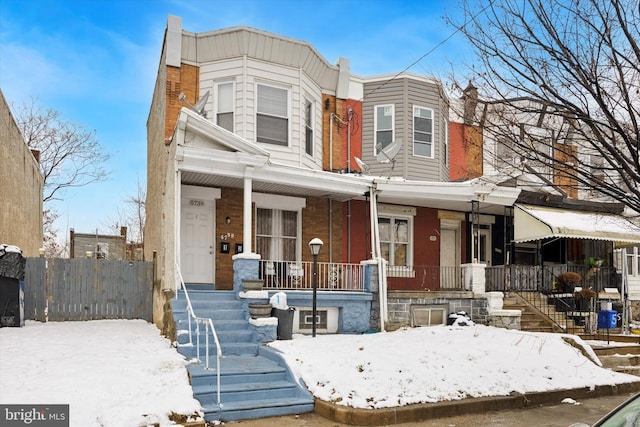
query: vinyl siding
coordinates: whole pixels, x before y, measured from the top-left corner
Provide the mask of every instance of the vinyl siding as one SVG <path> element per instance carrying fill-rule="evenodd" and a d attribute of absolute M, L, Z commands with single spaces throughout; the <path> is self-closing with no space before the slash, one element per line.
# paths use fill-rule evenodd
<path fill-rule="evenodd" d="M 444 157 L 444 144 L 447 138 L 448 114 L 448 107 L 439 83 L 433 82 L 420 78 L 401 77 L 393 80 L 364 82 L 363 122 L 363 159 L 371 168 L 371 174 L 387 175 L 391 169 L 391 165 L 378 163 L 374 156 L 374 107 L 380 105 L 393 104 L 395 109 L 394 126 L 394 140 L 402 140 L 402 147 L 396 158 L 396 164 L 392 175 L 416 180 L 437 181 L 448 181 L 448 167 Z M 434 158 L 413 155 L 413 106 L 429 108 L 433 110 L 433 142 Z"/>

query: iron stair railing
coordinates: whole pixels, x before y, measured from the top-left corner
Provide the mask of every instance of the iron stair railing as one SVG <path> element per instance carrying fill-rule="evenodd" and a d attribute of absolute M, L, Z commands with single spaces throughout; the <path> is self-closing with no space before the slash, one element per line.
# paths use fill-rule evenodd
<path fill-rule="evenodd" d="M 222 356 L 221 346 L 214 326 L 213 320 L 210 318 L 199 317 L 195 315 L 187 289 L 179 268 L 176 264 L 176 273 L 180 286 L 184 293 L 187 304 L 188 318 L 189 341 L 189 345 L 193 346 L 192 333 L 192 319 L 195 324 L 196 340 L 196 358 L 201 364 L 200 351 L 200 325 L 204 325 L 205 345 L 205 369 L 209 370 L 209 332 L 211 332 L 216 346 L 216 371 L 217 393 L 217 406 L 221 409 L 220 390 L 220 363 Z M 176 293 L 176 300 L 178 297 L 178 293 Z"/>

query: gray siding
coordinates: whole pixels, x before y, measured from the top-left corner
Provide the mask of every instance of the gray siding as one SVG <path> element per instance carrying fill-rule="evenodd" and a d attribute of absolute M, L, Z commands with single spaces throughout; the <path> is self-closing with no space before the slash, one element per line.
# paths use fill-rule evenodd
<path fill-rule="evenodd" d="M 396 158 L 396 164 L 391 176 L 399 176 L 407 179 L 433 181 L 449 181 L 448 163 L 444 146 L 448 137 L 447 129 L 448 123 L 448 105 L 440 84 L 421 78 L 413 78 L 405 76 L 391 80 L 380 80 L 365 82 L 364 87 L 363 116 L 363 159 L 371 168 L 371 175 L 388 175 L 392 166 L 388 164 L 379 164 L 374 157 L 374 108 L 378 105 L 393 104 L 395 109 L 394 126 L 394 140 L 402 140 L 402 147 Z M 434 158 L 413 155 L 413 106 L 429 108 L 433 110 L 433 140 Z"/>

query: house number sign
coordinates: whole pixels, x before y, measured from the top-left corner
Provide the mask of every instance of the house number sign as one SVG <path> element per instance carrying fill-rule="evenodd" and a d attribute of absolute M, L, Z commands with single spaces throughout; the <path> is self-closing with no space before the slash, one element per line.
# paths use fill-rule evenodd
<path fill-rule="evenodd" d="M 202 200 L 197 200 L 193 199 L 191 200 L 190 201 L 190 205 L 196 207 L 201 207 L 205 205 L 205 202 Z"/>

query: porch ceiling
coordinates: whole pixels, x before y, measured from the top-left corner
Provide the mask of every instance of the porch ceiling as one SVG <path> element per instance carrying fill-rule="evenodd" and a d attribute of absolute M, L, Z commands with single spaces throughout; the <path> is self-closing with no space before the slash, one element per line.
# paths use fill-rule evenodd
<path fill-rule="evenodd" d="M 623 243 L 640 243 L 640 228 L 623 217 L 619 215 L 589 212 L 581 212 L 554 208 L 516 204 L 514 212 L 514 241 L 518 243 L 556 237 L 562 237 L 601 240 Z"/>

